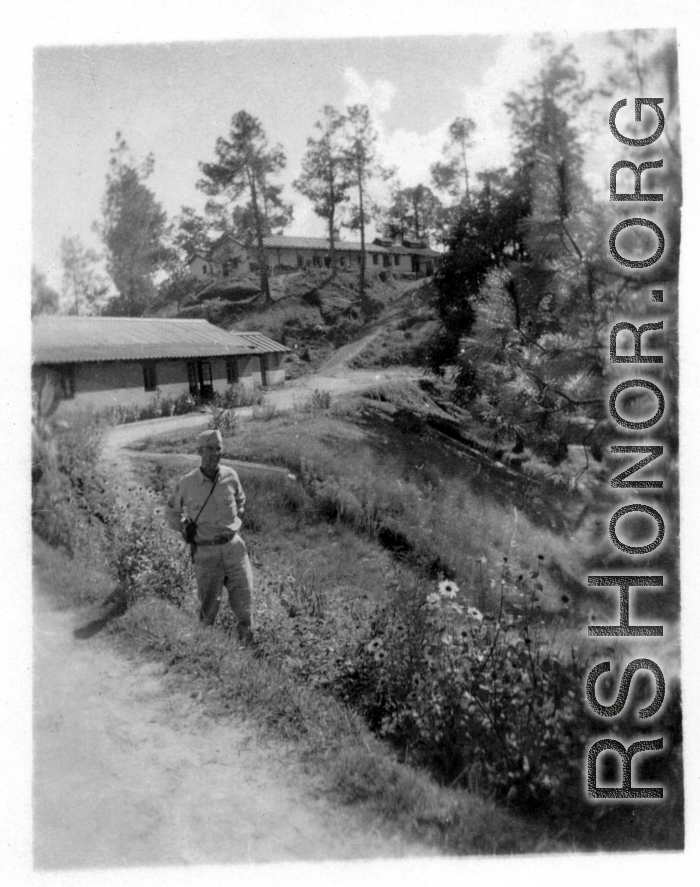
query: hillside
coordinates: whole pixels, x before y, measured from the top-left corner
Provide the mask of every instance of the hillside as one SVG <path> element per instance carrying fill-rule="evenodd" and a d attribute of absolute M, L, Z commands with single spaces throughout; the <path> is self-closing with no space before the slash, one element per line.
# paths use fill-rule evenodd
<path fill-rule="evenodd" d="M 359 367 L 386 366 L 415 362 L 412 354 L 434 327 L 434 313 L 430 306 L 431 284 L 423 280 L 407 280 L 384 274 L 368 277 L 366 292 L 372 305 L 369 318 L 360 311 L 357 273 L 339 270 L 334 277 L 327 270 L 308 269 L 274 278 L 270 282 L 273 304 L 267 308 L 262 304 L 257 279 L 251 276 L 233 282 L 217 281 L 199 291 L 195 301 L 180 310 L 173 303 L 158 311 L 162 316 L 180 316 L 184 318 L 203 318 L 228 330 L 257 330 L 293 349 L 286 359 L 287 378 L 295 378 L 313 371 L 329 360 L 339 359 Z"/>

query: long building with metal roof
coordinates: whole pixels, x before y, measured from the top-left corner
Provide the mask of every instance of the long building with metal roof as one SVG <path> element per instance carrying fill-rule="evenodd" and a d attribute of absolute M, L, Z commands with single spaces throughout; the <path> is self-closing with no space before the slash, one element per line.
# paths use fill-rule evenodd
<path fill-rule="evenodd" d="M 421 241 L 398 241 L 377 239 L 364 245 L 366 269 L 369 274 L 388 269 L 395 273 L 429 276 L 433 273 L 436 260 L 442 255 Z M 258 271 L 258 257 L 254 248 L 227 233 L 213 243 L 208 256 L 193 255 L 188 264 L 191 273 L 205 284 L 223 278 L 236 277 Z M 330 267 L 330 242 L 329 238 L 280 235 L 270 235 L 263 238 L 263 246 L 267 264 L 272 273 L 281 273 L 308 268 Z M 361 260 L 362 249 L 360 241 L 348 241 L 334 238 L 334 251 L 340 268 L 357 269 Z"/>
<path fill-rule="evenodd" d="M 179 319 L 55 316 L 40 316 L 33 321 L 32 352 L 33 376 L 39 385 L 49 378 L 65 401 L 77 405 L 100 408 L 121 403 L 144 404 L 158 396 L 176 397 L 187 393 L 206 400 L 234 383 L 264 386 L 279 384 L 284 381 L 283 356 L 289 349 L 257 332 L 228 332 L 204 320 L 183 320 Z"/>

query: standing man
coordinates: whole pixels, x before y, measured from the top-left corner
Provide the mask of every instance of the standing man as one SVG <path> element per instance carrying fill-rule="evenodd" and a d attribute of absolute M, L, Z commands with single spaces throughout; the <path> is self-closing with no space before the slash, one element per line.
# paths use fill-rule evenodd
<path fill-rule="evenodd" d="M 223 587 L 227 589 L 230 605 L 236 619 L 238 637 L 243 643 L 252 644 L 251 612 L 253 583 L 252 571 L 245 544 L 239 533 L 245 502 L 245 497 L 238 475 L 232 468 L 219 465 L 223 451 L 220 431 L 207 431 L 197 436 L 197 448 L 202 461 L 200 467 L 182 477 L 168 503 L 165 514 L 168 524 L 193 545 L 193 560 L 200 604 L 199 619 L 207 625 L 214 625 L 218 611 Z"/>

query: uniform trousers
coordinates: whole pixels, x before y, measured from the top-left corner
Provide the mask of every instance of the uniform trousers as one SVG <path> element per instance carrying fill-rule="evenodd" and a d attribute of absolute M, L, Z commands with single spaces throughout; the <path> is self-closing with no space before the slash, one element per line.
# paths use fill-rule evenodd
<path fill-rule="evenodd" d="M 231 541 L 218 545 L 197 547 L 194 563 L 200 606 L 200 619 L 207 624 L 213 625 L 219 609 L 223 588 L 228 592 L 229 603 L 237 621 L 237 629 L 240 637 L 248 639 L 251 633 L 251 615 L 253 584 L 252 570 L 245 543 L 237 532 Z"/>

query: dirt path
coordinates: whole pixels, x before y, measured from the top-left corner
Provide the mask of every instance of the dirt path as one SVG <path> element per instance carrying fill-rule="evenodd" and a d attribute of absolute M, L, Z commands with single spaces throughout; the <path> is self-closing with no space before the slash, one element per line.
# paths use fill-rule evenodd
<path fill-rule="evenodd" d="M 251 730 L 232 719 L 214 721 L 201 717 L 196 699 L 167 688 L 159 674 L 161 666 L 128 661 L 99 636 L 80 642 L 72 636 L 77 623 L 75 614 L 54 611 L 41 588 L 48 578 L 37 576 L 34 630 L 35 659 L 34 674 L 34 857 L 38 869 L 366 858 L 426 854 L 425 849 L 382 836 L 347 811 L 338 811 L 316 793 L 308 778 L 296 770 L 279 747 L 259 744 Z"/>

